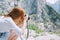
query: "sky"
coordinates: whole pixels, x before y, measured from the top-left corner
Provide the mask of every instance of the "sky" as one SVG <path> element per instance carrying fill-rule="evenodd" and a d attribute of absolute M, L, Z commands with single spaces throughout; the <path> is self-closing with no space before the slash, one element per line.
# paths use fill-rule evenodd
<path fill-rule="evenodd" d="M 52 4 L 53 4 L 57 1 L 59 0 L 46 0 L 46 2 L 48 2 Z"/>

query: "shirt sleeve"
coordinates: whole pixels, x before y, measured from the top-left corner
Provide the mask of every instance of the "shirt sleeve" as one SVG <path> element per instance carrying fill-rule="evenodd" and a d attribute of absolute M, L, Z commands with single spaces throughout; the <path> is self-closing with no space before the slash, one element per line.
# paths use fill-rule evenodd
<path fill-rule="evenodd" d="M 13 21 L 11 18 L 1 18 L 0 21 L 0 32 L 9 32 L 11 28 L 12 29 L 15 31 L 19 31 L 20 33 L 21 30 Z"/>
<path fill-rule="evenodd" d="M 4 19 L 0 19 L 0 32 L 4 32 L 8 31 L 8 24 Z"/>
<path fill-rule="evenodd" d="M 8 39 L 8 38 L 10 34 L 9 35 L 10 31 L 9 33 L 10 29 L 11 29 L 15 31 L 17 35 L 19 35 L 20 39 L 21 38 L 20 34 L 21 36 L 21 29 L 15 24 L 11 18 L 0 18 L 0 33 L 2 33 L 6 32 L 6 34 L 2 35 L 2 38 L 1 36 L 0 40 L 4 40 Z M 18 40 L 19 38 L 17 39 Z"/>

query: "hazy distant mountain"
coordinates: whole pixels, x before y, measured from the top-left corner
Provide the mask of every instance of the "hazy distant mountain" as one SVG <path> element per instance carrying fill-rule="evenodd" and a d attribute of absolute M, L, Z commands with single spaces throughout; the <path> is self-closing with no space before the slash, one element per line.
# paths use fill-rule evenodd
<path fill-rule="evenodd" d="M 46 3 L 51 6 L 59 13 L 60 13 L 60 0 L 58 1 L 54 4 Z"/>

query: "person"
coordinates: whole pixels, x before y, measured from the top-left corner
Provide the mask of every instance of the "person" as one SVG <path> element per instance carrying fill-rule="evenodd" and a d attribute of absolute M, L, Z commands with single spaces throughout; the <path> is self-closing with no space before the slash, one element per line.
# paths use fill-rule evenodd
<path fill-rule="evenodd" d="M 22 38 L 19 37 L 22 35 L 24 36 L 24 33 L 25 33 L 25 28 L 26 28 L 26 22 L 28 20 L 28 17 L 27 16 L 26 17 L 24 13 L 25 13 L 23 8 L 16 7 L 11 10 L 10 13 L 6 14 L 0 18 L 0 33 L 1 35 L 0 35 L 0 40 L 17 40 L 18 39 L 19 40 L 19 38 L 20 38 L 20 40 L 22 40 Z M 18 32 L 19 34 L 21 33 L 21 35 L 18 36 L 16 33 Z M 16 30 L 13 30 L 14 29 L 14 26 Z M 19 33 L 19 32 L 21 32 Z M 18 28 L 18 29 L 17 29 Z M 25 39 L 24 40 L 25 40 Z"/>

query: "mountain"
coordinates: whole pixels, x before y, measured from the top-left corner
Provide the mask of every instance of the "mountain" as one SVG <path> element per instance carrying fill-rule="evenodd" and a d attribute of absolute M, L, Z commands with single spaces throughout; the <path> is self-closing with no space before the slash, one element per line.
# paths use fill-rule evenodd
<path fill-rule="evenodd" d="M 59 30 L 60 26 L 60 21 L 59 23 L 60 19 L 60 14 L 57 13 L 51 6 L 47 5 L 46 6 L 48 10 L 46 14 L 48 14 L 44 16 L 46 17 L 47 15 L 47 18 L 42 17 L 45 19 L 44 22 L 46 20 L 49 24 L 49 21 L 52 23 L 52 28 L 56 30 Z M 48 18 L 49 20 L 47 20 Z M 46 10 L 45 9 L 45 11 L 46 11 Z M 51 25 L 51 24 L 50 23 L 50 25 Z"/>
<path fill-rule="evenodd" d="M 54 7 L 54 11 L 55 9 L 59 14 L 60 12 L 60 0 L 59 0 L 56 2 L 57 3 L 51 4 L 47 2 L 47 4 L 51 6 L 53 9 Z"/>

